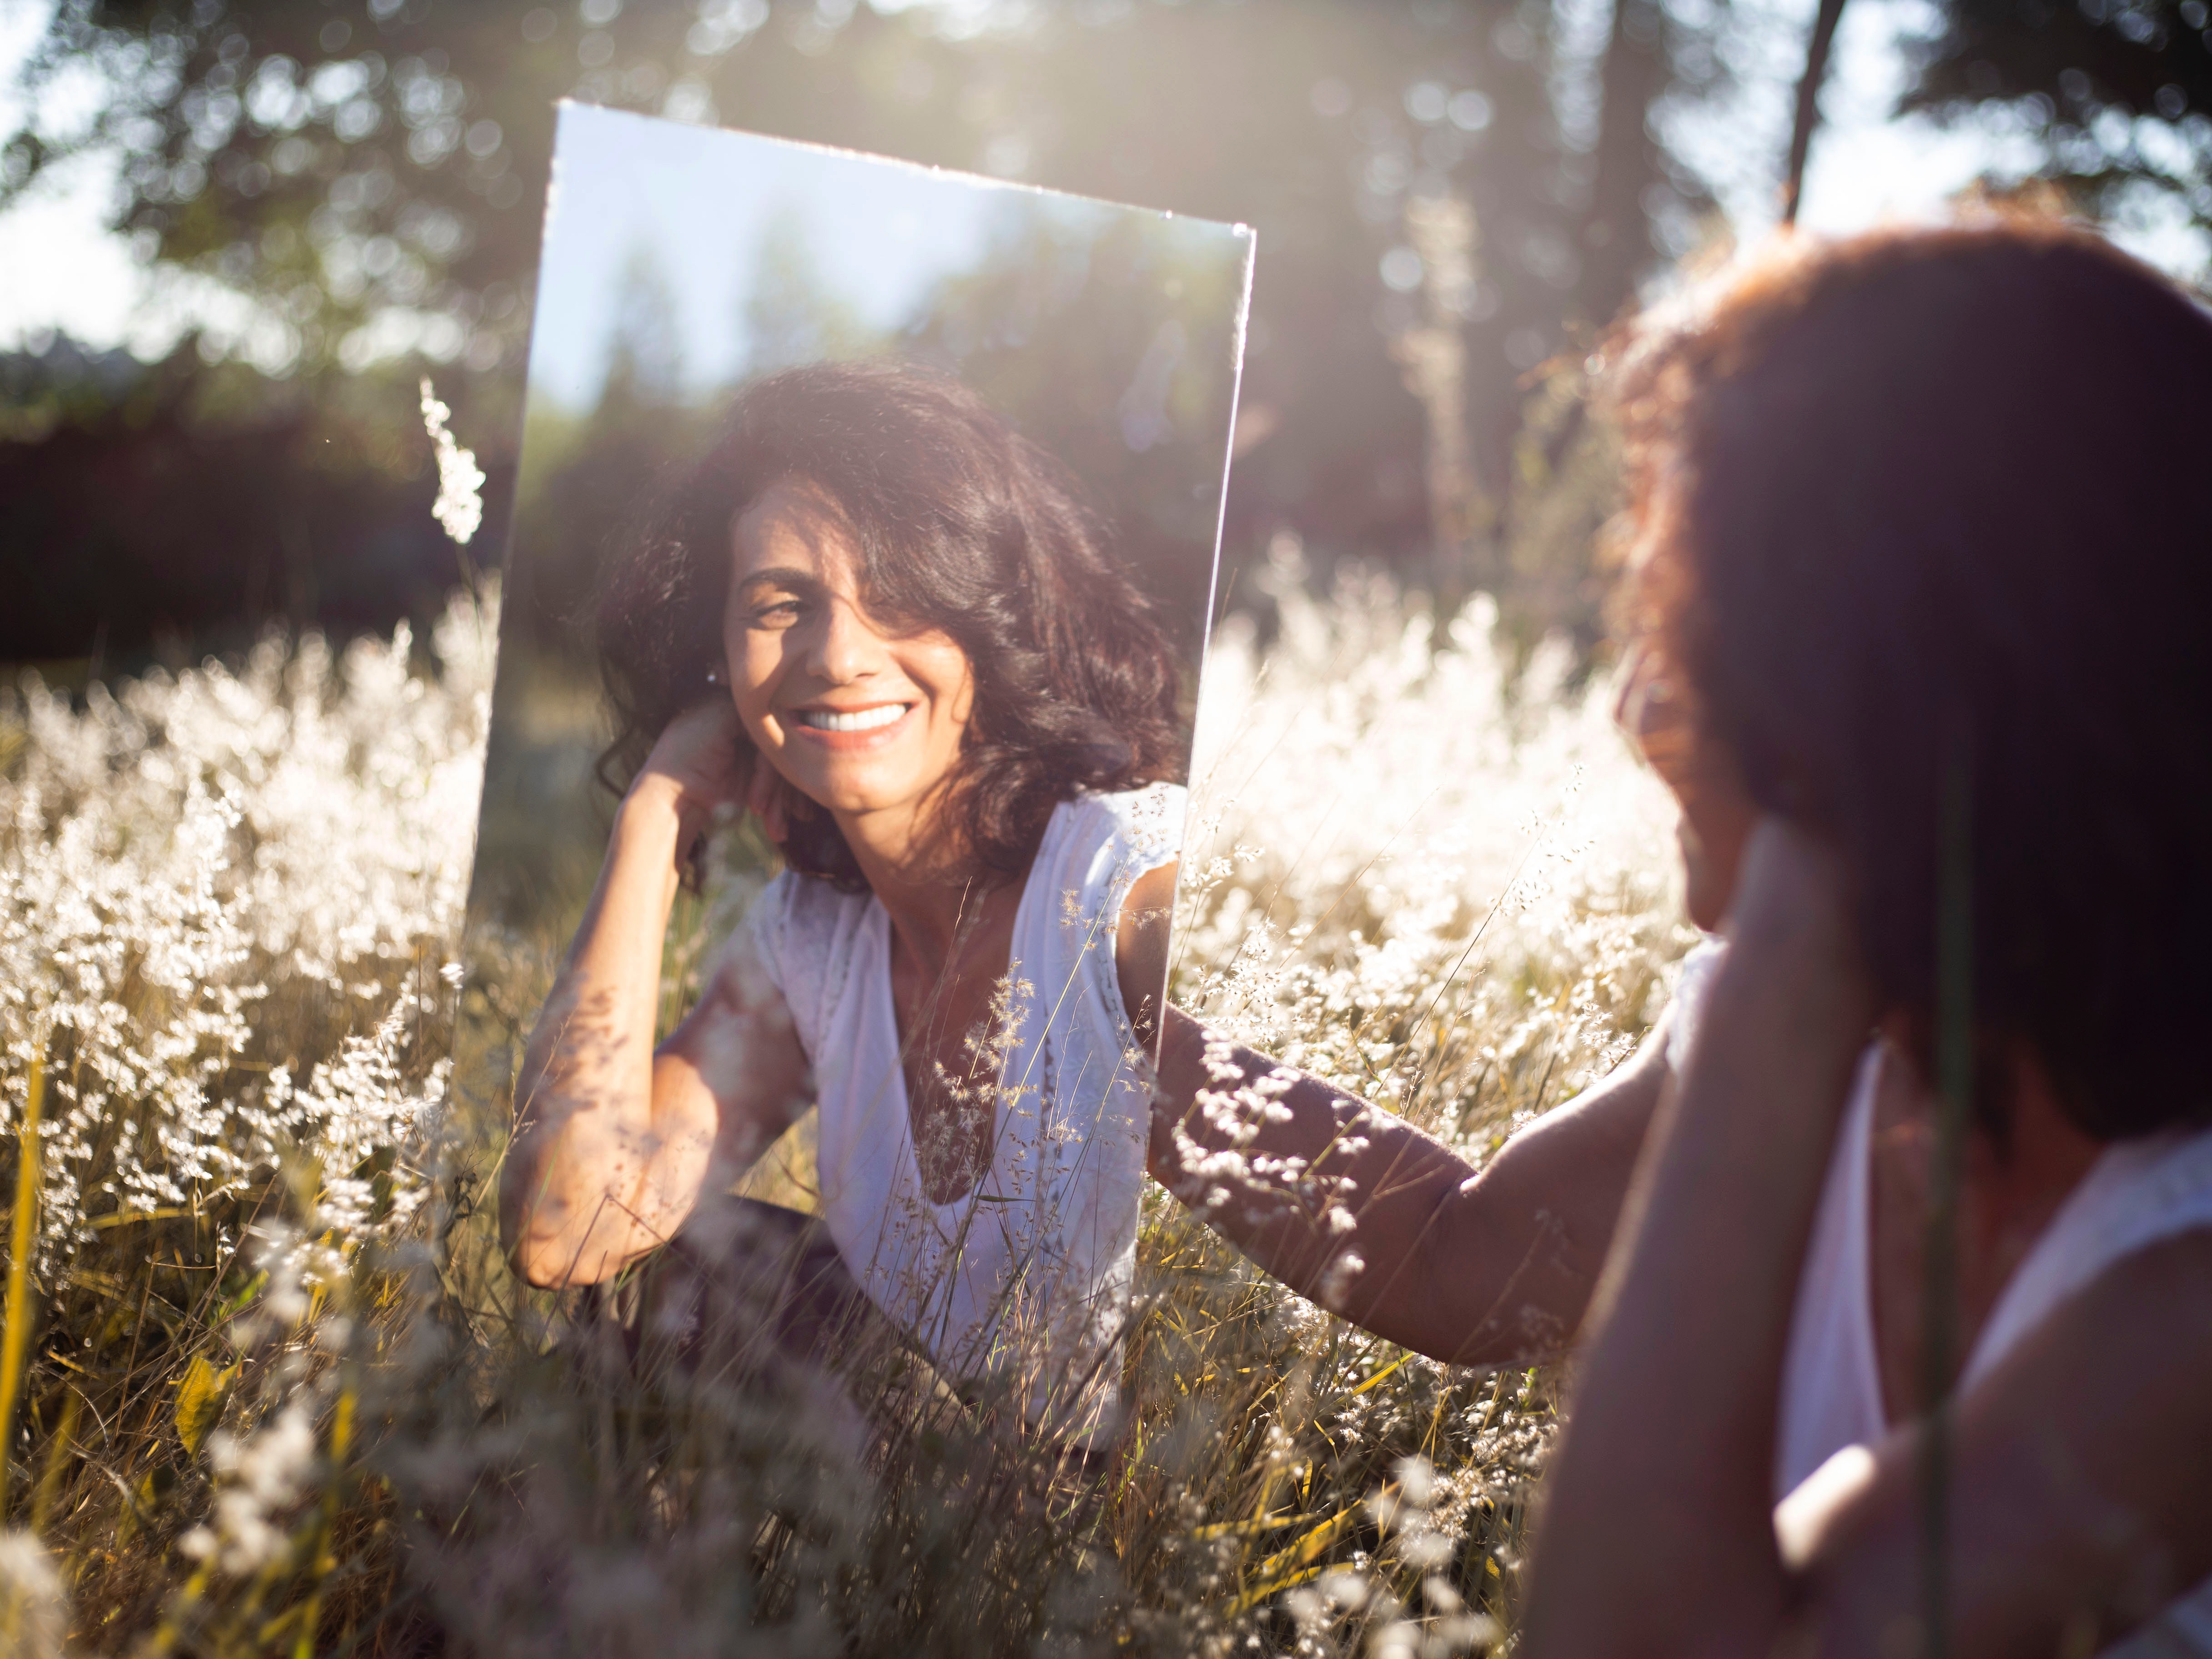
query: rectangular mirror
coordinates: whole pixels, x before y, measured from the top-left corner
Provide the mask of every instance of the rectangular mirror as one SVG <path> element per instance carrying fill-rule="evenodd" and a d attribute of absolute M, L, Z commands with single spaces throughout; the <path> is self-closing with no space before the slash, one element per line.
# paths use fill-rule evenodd
<path fill-rule="evenodd" d="M 564 106 L 545 231 L 471 915 L 459 1091 L 501 1214 L 455 1235 L 490 1281 L 511 1267 L 541 1287 L 586 1285 L 638 1366 L 672 1306 L 690 1321 L 664 1372 L 728 1371 L 713 1309 L 760 1295 L 776 1333 L 737 1370 L 875 1340 L 890 1374 L 921 1375 L 972 1425 L 996 1420 L 1078 1463 L 1111 1447 L 1148 1126 L 1149 1038 L 1162 997 L 1194 707 L 1212 597 L 1253 248 L 1249 231 L 787 142 Z M 878 1388 L 839 1360 L 847 1396 Z"/>

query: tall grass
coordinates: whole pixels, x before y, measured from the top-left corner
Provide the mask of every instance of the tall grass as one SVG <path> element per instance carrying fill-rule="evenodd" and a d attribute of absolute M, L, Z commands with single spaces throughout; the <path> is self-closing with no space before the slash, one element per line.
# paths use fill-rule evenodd
<path fill-rule="evenodd" d="M 550 978 L 559 938 L 480 935 L 465 1011 L 453 981 L 489 670 L 487 617 L 464 601 L 438 631 L 433 666 L 408 645 L 265 647 L 244 669 L 150 678 L 76 708 L 32 685 L 0 714 L 0 1012 L 6 1158 L 18 1161 L 31 1065 L 49 1078 L 27 1280 L 36 1322 L 9 1443 L 0 1619 L 76 1652 L 864 1652 L 1459 1653 L 1509 1643 L 1521 1530 L 1554 1419 L 1544 1376 L 1454 1371 L 1364 1336 L 1267 1279 L 1158 1191 L 1147 1196 L 1123 1381 L 1131 1416 L 1120 1453 L 1086 1467 L 1026 1426 L 1017 1394 L 945 1388 L 894 1343 L 848 1358 L 846 1395 L 633 1358 L 591 1295 L 522 1292 L 498 1264 L 483 1201 L 497 1157 L 498 1080 Z M 1684 936 L 1668 880 L 1664 806 L 1559 650 L 1510 668 L 1480 610 L 1437 637 L 1422 611 L 1372 577 L 1314 601 L 1286 543 L 1273 572 L 1279 633 L 1231 626 L 1209 665 L 1174 990 L 1186 1007 L 1486 1155 L 1512 1127 L 1601 1075 L 1655 1017 Z M 671 949 L 676 995 L 744 894 L 727 885 L 685 917 Z M 803 1129 L 761 1188 L 807 1204 Z M 441 1102 L 457 1016 L 465 1064 L 492 1086 Z"/>
<path fill-rule="evenodd" d="M 12 1220 L 29 1311 L 9 1333 L 33 1351 L 9 1405 L 8 1525 L 34 1537 L 66 1606 L 75 1649 L 268 1651 L 303 1650 L 318 1621 L 359 1620 L 388 1599 L 390 1547 L 375 1537 L 388 1501 L 351 1431 L 398 1298 L 386 1259 L 426 1190 L 413 1164 L 422 1112 L 441 1094 L 454 991 L 441 971 L 454 953 L 489 702 L 490 617 L 459 601 L 435 632 L 434 676 L 405 632 L 334 655 L 318 639 L 266 641 L 236 672 L 213 665 L 92 690 L 80 705 L 29 680 L 0 696 L 0 1161 L 18 1198 Z M 34 1600 L 37 1553 L 16 1538 L 0 1599 Z M 43 1071 L 46 1102 L 26 1145 L 30 1079 Z"/>

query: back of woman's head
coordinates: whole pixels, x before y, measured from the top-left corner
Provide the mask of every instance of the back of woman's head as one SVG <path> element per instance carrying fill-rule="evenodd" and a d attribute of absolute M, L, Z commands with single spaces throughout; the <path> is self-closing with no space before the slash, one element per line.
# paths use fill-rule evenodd
<path fill-rule="evenodd" d="M 1008 874 L 1024 867 L 1054 805 L 1083 790 L 1112 790 L 1183 774 L 1180 660 L 1155 606 L 1107 553 L 1104 532 L 1062 468 L 956 380 L 909 364 L 880 362 L 820 364 L 785 371 L 747 386 L 732 402 L 718 439 L 611 562 L 596 600 L 596 641 L 619 729 L 609 757 L 619 775 L 633 772 L 669 720 L 708 695 L 708 672 L 720 665 L 735 517 L 779 479 L 805 479 L 830 502 L 856 553 L 861 600 L 884 623 L 942 629 L 963 649 L 975 680 L 975 700 L 946 808 L 977 865 Z M 853 887 L 860 870 L 830 816 L 800 802 L 782 851 L 795 869 Z"/>
<path fill-rule="evenodd" d="M 2106 1139 L 2212 1115 L 2212 1086 L 2187 1035 L 2212 1004 L 2212 319 L 2170 283 L 2088 234 L 2050 223 L 1993 223 L 1786 247 L 1729 281 L 1688 320 L 1648 331 L 1626 357 L 1620 388 L 1644 550 L 1635 591 L 1641 617 L 1692 686 L 1709 731 L 1734 751 L 1757 804 L 1833 836 L 1852 875 L 1865 957 L 1885 998 L 1932 1030 L 1944 790 L 1967 790 L 1973 998 L 1987 1053 L 2023 1041 L 2042 1060 L 2075 1121 Z"/>

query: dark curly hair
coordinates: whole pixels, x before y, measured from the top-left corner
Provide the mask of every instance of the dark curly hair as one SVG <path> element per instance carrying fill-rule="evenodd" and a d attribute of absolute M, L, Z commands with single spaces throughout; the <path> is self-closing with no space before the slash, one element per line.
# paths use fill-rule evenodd
<path fill-rule="evenodd" d="M 2024 1042 L 2041 1060 L 2076 1127 L 2107 1140 L 2212 1115 L 2196 1030 L 2212 992 L 2212 319 L 2172 284 L 2088 234 L 2052 222 L 1993 221 L 1787 246 L 1730 280 L 1686 320 L 1644 327 L 1622 358 L 1614 397 L 1629 444 L 1632 507 L 1645 544 L 1630 617 L 1683 673 L 1706 730 L 1734 753 L 1757 805 L 1833 838 L 1850 872 L 1863 953 L 1885 1000 L 1910 1016 L 1925 1074 L 1936 996 L 1940 799 L 1962 760 L 1971 788 L 1972 981 L 1984 1052 Z"/>
<path fill-rule="evenodd" d="M 1114 791 L 1184 776 L 1188 762 L 1180 659 L 1158 610 L 1107 552 L 1105 531 L 1062 467 L 955 379 L 906 362 L 883 360 L 799 367 L 760 380 L 738 392 L 709 452 L 666 492 L 607 566 L 596 596 L 596 643 L 618 732 L 601 774 L 616 787 L 632 776 L 669 720 L 708 695 L 708 673 L 723 661 L 722 624 L 736 517 L 779 479 L 802 478 L 826 495 L 855 544 L 863 602 L 884 620 L 942 629 L 963 649 L 975 678 L 975 704 L 947 806 L 976 866 L 1008 875 L 1026 868 L 1054 805 L 1084 791 Z M 854 890 L 862 885 L 860 869 L 829 812 L 801 799 L 781 850 L 793 868 Z"/>

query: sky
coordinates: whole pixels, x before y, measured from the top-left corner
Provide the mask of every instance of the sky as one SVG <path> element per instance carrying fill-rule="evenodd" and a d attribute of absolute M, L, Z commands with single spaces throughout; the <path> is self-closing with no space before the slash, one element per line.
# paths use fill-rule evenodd
<path fill-rule="evenodd" d="M 1996 120 L 1949 129 L 1890 115 L 1907 69 L 1899 42 L 1929 24 L 1928 0 L 1856 0 L 1845 9 L 1801 210 L 1801 222 L 1814 231 L 1846 232 L 1891 219 L 1927 219 L 1984 171 L 2019 172 L 2029 163 L 2027 141 Z M 68 163 L 0 218 L 0 349 L 39 342 L 58 329 L 94 346 L 124 345 L 155 356 L 197 315 L 217 337 L 246 326 L 238 305 L 208 284 L 171 284 L 158 292 L 122 238 L 102 224 L 115 185 L 114 160 L 95 155 Z M 1729 97 L 1668 119 L 1668 140 L 1711 181 L 1741 239 L 1754 237 L 1772 222 L 1772 160 L 1787 143 L 1790 103 L 1814 0 L 1735 0 L 1721 53 L 1739 86 Z M 895 321 L 920 282 L 959 262 L 978 233 L 987 198 L 947 190 L 945 216 L 926 215 L 902 231 L 893 197 L 912 190 L 887 173 L 872 185 L 854 177 L 850 190 L 884 191 L 890 236 L 825 228 L 818 253 L 830 276 L 868 276 L 849 295 L 872 322 Z M 743 297 L 731 287 L 714 288 L 702 273 L 733 268 L 710 257 L 714 247 L 732 253 L 779 200 L 766 182 L 721 216 L 696 217 L 698 242 L 669 268 L 694 273 L 678 292 L 690 336 L 702 343 L 701 369 L 720 372 L 736 353 L 735 325 Z M 13 131 L 22 116 L 10 93 L 16 67 L 46 26 L 52 0 L 0 0 L 0 131 Z M 2129 226 L 2115 239 L 2169 270 L 2200 269 L 2206 252 L 2197 234 L 2172 224 Z M 619 234 L 599 238 L 598 269 L 583 252 L 574 287 L 548 296 L 555 305 L 580 304 L 617 272 L 631 243 Z M 600 365 L 547 346 L 547 386 L 588 398 Z M 646 201 L 671 201 L 692 188 L 681 164 L 645 157 Z M 818 150 L 786 162 L 794 181 L 811 169 L 853 166 Z M 580 193 L 605 181 L 580 172 L 574 182 Z M 64 98 L 95 97 L 95 87 L 64 88 Z"/>
<path fill-rule="evenodd" d="M 713 131 L 573 103 L 563 106 L 556 139 L 555 204 L 549 216 L 530 362 L 531 392 L 577 409 L 595 404 L 607 359 L 615 301 L 630 262 L 642 252 L 671 283 L 688 388 L 702 391 L 733 379 L 749 356 L 742 316 L 762 240 L 779 225 L 797 230 L 828 294 L 849 305 L 872 331 L 887 331 L 908 321 L 941 277 L 975 265 L 1007 204 L 1042 194 L 1023 186 L 748 134 Z M 1054 194 L 1061 212 L 1087 218 L 1141 212 Z"/>
<path fill-rule="evenodd" d="M 0 218 L 0 347 L 12 347 L 46 329 L 61 329 L 101 345 L 132 343 L 135 334 L 132 314 L 146 284 L 126 240 L 107 231 L 102 222 L 115 180 L 113 161 L 102 158 L 64 166 Z M 14 91 L 17 69 L 46 27 L 52 7 L 43 0 L 0 0 L 0 131 L 15 131 L 25 113 Z"/>

